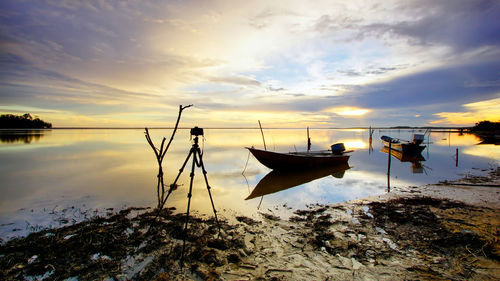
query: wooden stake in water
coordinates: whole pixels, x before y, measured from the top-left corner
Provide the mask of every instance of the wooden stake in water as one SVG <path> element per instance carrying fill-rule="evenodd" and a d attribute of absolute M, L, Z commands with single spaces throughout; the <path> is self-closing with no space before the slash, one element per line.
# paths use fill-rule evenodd
<path fill-rule="evenodd" d="M 456 148 L 456 167 L 458 167 L 459 155 L 459 150 L 460 149 Z"/>
<path fill-rule="evenodd" d="M 373 147 L 372 143 L 373 139 L 372 138 L 374 131 L 374 129 L 373 131 L 370 125 L 369 130 L 369 149 L 368 151 L 370 155 L 372 151 L 373 153 Z"/>
<path fill-rule="evenodd" d="M 427 139 L 427 150 L 426 148 L 427 152 L 427 159 L 429 159 L 430 142 L 431 135 L 431 131 L 429 128 L 429 131 Z"/>
<path fill-rule="evenodd" d="M 309 136 L 309 127 L 307 127 L 307 151 L 310 151 L 311 145 L 311 140 Z"/>
<path fill-rule="evenodd" d="M 259 125 L 263 141 L 265 151 L 266 150 L 267 150 L 264 136 L 260 120 L 258 120 Z"/>
<path fill-rule="evenodd" d="M 393 142 L 389 141 L 388 162 L 387 173 L 387 192 L 390 192 L 390 176 L 391 158 L 392 143 Z"/>

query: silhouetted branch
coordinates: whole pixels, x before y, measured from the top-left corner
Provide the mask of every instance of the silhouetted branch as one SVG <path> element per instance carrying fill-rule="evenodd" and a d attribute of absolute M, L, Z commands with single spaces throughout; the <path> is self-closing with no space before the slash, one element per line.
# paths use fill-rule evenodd
<path fill-rule="evenodd" d="M 170 145 L 172 142 L 174 138 L 174 136 L 177 130 L 180 120 L 182 113 L 183 110 L 192 106 L 193 106 L 192 104 L 190 105 L 184 106 L 180 105 L 179 107 L 179 111 L 176 123 L 174 129 L 170 138 L 169 142 L 168 142 L 164 152 L 163 153 L 161 157 L 162 160 L 165 155 L 166 151 L 169 149 Z"/>
<path fill-rule="evenodd" d="M 150 137 L 149 132 L 147 128 L 145 128 L 145 136 L 149 144 L 153 150 L 157 158 L 158 158 L 158 150 L 155 146 Z"/>
<path fill-rule="evenodd" d="M 192 104 L 185 106 L 180 105 L 177 120 L 169 141 L 165 147 L 166 138 L 164 137 L 161 142 L 159 150 L 155 145 L 150 136 L 148 128 L 145 128 L 145 136 L 148 143 L 154 151 L 157 160 L 158 166 L 158 173 L 157 190 L 158 208 L 158 212 L 160 212 L 165 204 L 166 200 L 172 191 L 173 188 L 171 186 L 166 197 L 165 196 L 165 192 L 164 175 L 162 167 L 162 162 L 173 140 L 177 130 L 183 110 L 192 106 Z"/>

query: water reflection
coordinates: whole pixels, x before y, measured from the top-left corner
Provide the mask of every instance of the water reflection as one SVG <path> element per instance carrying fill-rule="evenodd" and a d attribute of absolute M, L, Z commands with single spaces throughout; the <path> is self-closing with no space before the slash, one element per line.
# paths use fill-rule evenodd
<path fill-rule="evenodd" d="M 413 173 L 423 173 L 424 169 L 424 165 L 421 162 L 425 161 L 425 159 L 420 152 L 418 153 L 409 153 L 400 151 L 393 149 L 390 150 L 391 155 L 397 159 L 401 162 L 410 162 L 411 164 L 410 171 Z M 387 147 L 383 147 L 380 151 L 387 154 L 389 153 L 389 148 Z"/>
<path fill-rule="evenodd" d="M 373 133 L 376 131 L 370 127 L 368 130 L 369 135 L 368 146 L 368 153 L 370 154 L 374 151 L 373 146 Z"/>
<path fill-rule="evenodd" d="M 273 170 L 261 179 L 251 193 L 245 200 L 247 200 L 281 191 L 310 182 L 317 179 L 325 177 L 330 175 L 336 178 L 343 178 L 345 171 L 351 167 L 346 163 L 337 165 L 312 169 L 300 170 Z"/>
<path fill-rule="evenodd" d="M 36 217 L 38 210 L 53 210 L 57 205 L 59 209 L 75 206 L 91 209 L 130 206 L 155 206 L 158 168 L 156 159 L 144 137 L 143 130 L 62 130 L 40 131 L 40 138 L 34 137 L 29 145 L 24 142 L 0 142 L 0 225 L 14 223 L 17 228 L 24 228 L 27 221 L 33 224 L 47 224 L 45 217 Z M 265 196 L 261 208 L 265 210 L 285 205 L 294 208 L 301 208 L 314 203 L 335 203 L 382 194 L 386 189 L 388 154 L 380 151 L 383 146 L 377 141 L 382 134 L 408 139 L 412 132 L 407 130 L 394 130 L 384 133 L 379 130 L 331 130 L 309 129 L 313 150 L 320 150 L 344 139 L 347 150 L 355 149 L 349 160 L 350 169 L 340 178 L 325 176 Z M 205 143 L 200 145 L 204 151 L 203 157 L 217 210 L 224 216 L 230 210 L 257 218 L 259 200 L 244 200 L 251 192 L 248 187 L 255 187 L 271 172 L 251 156 L 244 146 L 262 147 L 262 139 L 258 129 L 205 129 Z M 409 162 L 393 161 L 391 168 L 391 186 L 419 185 L 458 178 L 465 174 L 478 172 L 499 164 L 500 150 L 496 145 L 475 145 L 479 142 L 475 136 L 433 131 L 429 136 L 425 160 L 424 173 L 412 173 L 408 166 Z M 173 182 L 192 145 L 188 130 L 180 130 L 165 157 L 163 168 L 166 186 Z M 268 149 L 283 152 L 307 150 L 306 130 L 278 130 L 264 129 Z M 192 204 L 193 211 L 211 216 L 213 212 L 204 178 L 200 174 L 194 178 Z M 186 211 L 190 176 L 185 172 L 179 180 L 179 188 L 173 192 L 167 204 L 182 212 Z M 151 133 L 154 143 L 160 143 L 163 136 L 169 135 L 169 130 L 154 129 Z M 457 147 L 460 152 L 460 162 L 457 168 L 455 158 Z M 0 226 L 0 237 L 4 237 L 3 230 Z M 241 174 L 245 168 L 246 180 Z M 13 227 L 3 227 L 10 231 Z"/>
<path fill-rule="evenodd" d="M 474 134 L 479 138 L 480 142 L 477 144 L 488 144 L 499 145 L 500 143 L 500 134 L 497 134 L 494 133 L 490 134 Z"/>
<path fill-rule="evenodd" d="M 0 130 L 0 142 L 5 143 L 18 143 L 18 142 L 26 144 L 30 144 L 33 142 L 37 142 L 44 136 L 45 132 L 46 131 L 34 130 Z"/>

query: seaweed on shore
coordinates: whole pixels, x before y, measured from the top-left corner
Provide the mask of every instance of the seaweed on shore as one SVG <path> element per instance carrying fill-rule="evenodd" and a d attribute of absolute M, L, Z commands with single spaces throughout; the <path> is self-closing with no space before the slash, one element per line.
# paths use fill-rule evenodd
<path fill-rule="evenodd" d="M 184 235 L 185 214 L 176 214 L 173 209 L 163 209 L 156 219 L 157 211 L 128 209 L 62 228 L 41 230 L 24 238 L 11 239 L 0 246 L 0 280 L 47 279 L 62 280 L 76 276 L 79 280 L 111 279 L 118 280 L 219 280 L 231 275 L 243 278 L 266 279 L 279 278 L 290 280 L 291 273 L 303 272 L 297 279 L 303 280 L 311 272 L 323 270 L 325 264 L 331 265 L 325 272 L 314 275 L 324 278 L 338 274 L 361 274 L 369 279 L 390 277 L 413 280 L 422 279 L 481 280 L 499 276 L 500 248 L 498 241 L 500 225 L 500 210 L 473 206 L 453 201 L 422 196 L 418 197 L 402 197 L 382 202 L 339 204 L 335 206 L 318 206 L 294 212 L 295 216 L 286 222 L 272 215 L 260 222 L 244 216 L 236 217 L 239 224 L 233 225 L 221 220 L 221 236 L 214 219 L 190 217 L 183 269 L 179 263 Z M 290 264 L 294 264 L 293 270 L 286 267 Z"/>
<path fill-rule="evenodd" d="M 290 222 L 302 224 L 303 228 L 298 228 L 303 238 L 318 251 L 323 251 L 331 255 L 349 259 L 359 264 L 376 264 L 395 259 L 403 261 L 410 256 L 418 259 L 421 264 L 407 264 L 407 270 L 414 276 L 431 279 L 454 276 L 465 278 L 485 276 L 483 265 L 487 264 L 486 268 L 495 267 L 500 260 L 500 246 L 498 242 L 500 222 L 499 217 L 500 211 L 495 209 L 481 208 L 453 201 L 422 196 L 420 197 L 401 197 L 391 200 L 366 204 L 352 204 L 350 210 L 319 207 L 312 210 L 299 210 L 294 212 L 296 216 L 290 218 Z"/>
<path fill-rule="evenodd" d="M 89 280 L 110 278 L 117 279 L 151 280 L 157 277 L 163 272 L 180 272 L 179 261 L 181 252 L 185 218 L 185 214 L 173 214 L 171 209 L 164 209 L 155 224 L 151 225 L 156 213 L 147 212 L 131 217 L 131 208 L 107 217 L 99 217 L 77 224 L 56 229 L 46 229 L 23 238 L 13 239 L 0 246 L 0 280 L 10 280 L 31 278 L 40 279 L 47 278 L 59 280 L 77 276 L 82 280 Z M 190 217 L 188 232 L 185 263 L 196 269 L 196 274 L 203 277 L 212 274 L 208 268 L 212 265 L 220 265 L 239 260 L 237 251 L 243 244 L 232 231 L 232 226 L 223 221 L 221 223 L 221 237 L 218 237 L 217 226 L 213 220 Z"/>
<path fill-rule="evenodd" d="M 383 227 L 388 234 L 393 237 L 401 251 L 416 251 L 425 257 L 443 257 L 436 260 L 430 260 L 430 264 L 447 264 L 456 274 L 469 278 L 477 267 L 473 265 L 480 259 L 500 261 L 498 253 L 498 233 L 492 233 L 489 229 L 498 227 L 499 221 L 489 220 L 490 225 L 482 224 L 478 221 L 484 214 L 484 208 L 478 208 L 458 202 L 427 197 L 414 197 L 412 198 L 401 198 L 390 200 L 386 202 L 373 202 L 369 204 L 370 212 L 374 217 L 373 222 L 376 227 Z M 490 210 L 494 214 L 498 215 L 498 211 Z M 483 227 L 489 228 L 486 232 Z"/>

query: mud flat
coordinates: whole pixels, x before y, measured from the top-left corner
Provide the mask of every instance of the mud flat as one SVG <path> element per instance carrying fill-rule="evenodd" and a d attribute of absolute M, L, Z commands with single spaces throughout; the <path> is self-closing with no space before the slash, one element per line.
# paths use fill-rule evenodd
<path fill-rule="evenodd" d="M 133 208 L 63 228 L 43 230 L 25 237 L 3 242 L 0 248 L 0 280 L 7 280 L 252 280 L 500 280 L 500 169 L 491 170 L 487 177 L 468 176 L 460 181 L 397 189 L 381 196 L 332 205 L 313 205 L 304 210 L 297 210 L 287 221 L 267 212 L 259 221 L 246 217 L 235 217 L 239 223 L 231 224 L 222 220 L 220 232 L 213 219 L 191 218 L 183 267 L 178 263 L 182 250 L 184 215 L 175 213 L 170 209 L 164 210 L 152 226 L 155 211 L 147 209 Z"/>

